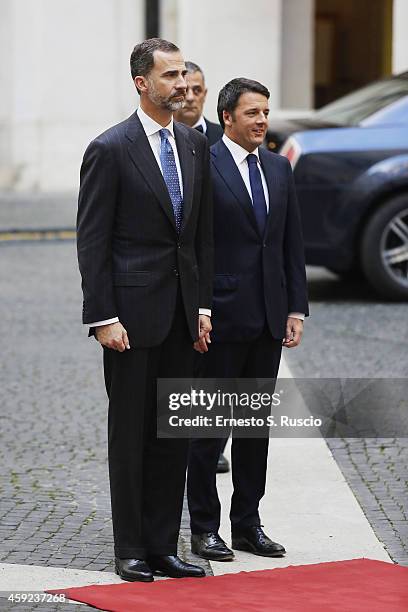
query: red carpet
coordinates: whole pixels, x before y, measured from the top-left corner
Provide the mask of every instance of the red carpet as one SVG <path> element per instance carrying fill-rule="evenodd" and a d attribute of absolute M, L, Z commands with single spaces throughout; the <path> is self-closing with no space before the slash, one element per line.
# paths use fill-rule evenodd
<path fill-rule="evenodd" d="M 88 604 L 101 610 L 112 612 L 154 612 L 171 610 L 175 612 L 211 611 L 216 610 L 242 612 L 408 612 L 408 567 L 367 559 L 355 559 L 343 561 L 248 572 L 195 579 L 178 579 L 157 581 L 149 584 L 131 583 L 100 585 L 49 591 L 51 593 L 65 593 L 68 598 Z"/>

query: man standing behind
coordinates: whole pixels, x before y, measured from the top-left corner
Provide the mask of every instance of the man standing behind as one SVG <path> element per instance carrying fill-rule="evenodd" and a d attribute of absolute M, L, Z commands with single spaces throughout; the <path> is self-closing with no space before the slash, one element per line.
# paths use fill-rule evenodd
<path fill-rule="evenodd" d="M 306 281 L 301 225 L 291 168 L 287 159 L 261 148 L 267 128 L 269 90 L 257 81 L 241 78 L 230 81 L 219 93 L 218 114 L 224 133 L 223 138 L 210 148 L 214 202 L 215 272 L 212 318 L 213 330 L 209 350 L 202 355 L 201 375 L 210 378 L 277 378 L 282 346 L 290 348 L 299 344 L 303 328 L 303 318 L 308 312 Z M 232 438 L 232 470 L 234 490 L 230 513 L 233 549 L 248 551 L 261 556 L 283 556 L 285 548 L 269 539 L 262 529 L 258 508 L 265 489 L 269 438 Z M 192 551 L 206 559 L 231 560 L 234 555 L 219 536 L 220 508 L 215 474 L 221 439 L 195 439 L 191 443 L 188 476 L 188 499 L 191 519 Z"/>
<path fill-rule="evenodd" d="M 178 110 L 174 114 L 174 119 L 198 130 L 207 136 L 210 147 L 222 137 L 223 132 L 219 124 L 211 122 L 203 116 L 203 109 L 207 93 L 207 89 L 205 85 L 205 80 L 203 71 L 198 65 L 190 61 L 186 61 L 185 64 L 187 70 L 186 79 L 187 87 L 185 104 Z"/>
<path fill-rule="evenodd" d="M 203 71 L 196 63 L 187 60 L 185 64 L 187 71 L 186 78 L 185 76 L 187 87 L 185 105 L 174 113 L 175 120 L 194 128 L 207 136 L 209 145 L 213 145 L 222 137 L 223 131 L 219 125 L 210 121 L 203 116 L 203 109 L 207 94 L 207 89 L 205 85 L 205 79 Z M 226 439 L 222 446 L 217 465 L 217 473 L 225 473 L 229 471 L 229 463 L 224 454 Z"/>
<path fill-rule="evenodd" d="M 152 581 L 155 570 L 172 577 L 204 576 L 203 568 L 182 562 L 176 555 L 181 515 L 189 440 L 156 438 L 156 381 L 158 377 L 192 377 L 193 342 L 209 340 L 213 266 L 212 239 L 212 214 L 209 173 L 208 140 L 195 130 L 173 123 L 172 113 L 184 104 L 186 88 L 184 61 L 178 48 L 170 42 L 155 38 L 135 46 L 130 61 L 132 78 L 140 97 L 140 106 L 130 117 L 97 137 L 87 148 L 82 165 L 77 227 L 78 255 L 84 297 L 83 322 L 94 328 L 94 334 L 104 349 L 104 373 L 109 402 L 108 433 L 109 466 L 116 572 L 125 580 Z"/>

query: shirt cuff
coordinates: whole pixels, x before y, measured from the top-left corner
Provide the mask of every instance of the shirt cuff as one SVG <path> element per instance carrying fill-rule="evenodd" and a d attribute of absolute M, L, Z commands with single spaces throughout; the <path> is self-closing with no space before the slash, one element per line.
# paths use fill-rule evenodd
<path fill-rule="evenodd" d="M 119 318 L 117 317 L 116 317 L 109 319 L 95 322 L 93 323 L 88 323 L 86 324 L 90 327 L 96 327 L 111 324 L 118 322 L 119 322 Z"/>
<path fill-rule="evenodd" d="M 305 318 L 305 314 L 303 313 L 293 312 L 288 314 L 288 317 L 296 318 L 302 320 L 303 322 Z"/>
<path fill-rule="evenodd" d="M 211 309 L 201 308 L 199 310 L 199 315 L 205 315 L 209 317 L 211 317 Z"/>

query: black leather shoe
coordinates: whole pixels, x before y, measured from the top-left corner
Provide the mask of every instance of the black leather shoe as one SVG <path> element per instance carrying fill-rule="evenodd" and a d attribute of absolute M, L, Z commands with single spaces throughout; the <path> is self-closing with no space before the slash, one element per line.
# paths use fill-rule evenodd
<path fill-rule="evenodd" d="M 230 466 L 229 468 L 229 463 L 227 459 L 223 453 L 221 453 L 218 460 L 216 473 L 225 473 L 229 472 Z"/>
<path fill-rule="evenodd" d="M 225 543 L 217 533 L 211 532 L 212 533 L 196 534 L 192 534 L 191 539 L 191 549 L 193 553 L 205 559 L 217 561 L 231 561 L 234 557 L 233 551 L 227 547 Z"/>
<path fill-rule="evenodd" d="M 274 542 L 266 535 L 262 529 L 262 526 L 255 525 L 241 529 L 232 530 L 232 549 L 250 552 L 256 555 L 268 557 L 282 557 L 286 552 L 285 548 L 278 543 Z"/>
<path fill-rule="evenodd" d="M 115 557 L 115 571 L 123 580 L 130 581 L 135 581 L 150 582 L 154 580 L 153 574 L 150 568 L 143 559 L 122 559 Z"/>
<path fill-rule="evenodd" d="M 152 570 L 173 578 L 194 577 L 205 577 L 205 570 L 198 566 L 183 562 L 178 556 L 171 555 L 169 556 L 152 556 L 148 558 L 148 564 Z"/>

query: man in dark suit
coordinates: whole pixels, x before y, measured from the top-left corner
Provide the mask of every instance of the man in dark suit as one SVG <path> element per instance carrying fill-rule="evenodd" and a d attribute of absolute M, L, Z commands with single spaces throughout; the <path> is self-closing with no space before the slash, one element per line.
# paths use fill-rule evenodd
<path fill-rule="evenodd" d="M 135 46 L 130 59 L 132 77 L 140 97 L 140 107 L 130 117 L 97 137 L 87 148 L 82 165 L 78 215 L 78 254 L 84 298 L 83 322 L 93 328 L 96 338 L 104 348 L 104 373 L 109 402 L 108 433 L 109 464 L 116 571 L 124 580 L 152 581 L 154 570 L 173 577 L 204 576 L 204 569 L 182 562 L 176 555 L 185 480 L 188 440 L 156 438 L 156 380 L 160 377 L 192 377 L 193 341 L 199 345 L 209 339 L 213 272 L 212 231 L 212 204 L 209 175 L 209 153 L 207 139 L 195 130 L 173 122 L 172 113 L 184 103 L 186 89 L 184 61 L 177 46 L 162 39 L 151 39 Z"/>
<path fill-rule="evenodd" d="M 277 378 L 282 346 L 290 348 L 300 344 L 304 316 L 308 314 L 307 294 L 301 225 L 291 168 L 287 159 L 261 148 L 267 128 L 269 90 L 258 82 L 242 78 L 232 80 L 219 92 L 218 115 L 224 130 L 224 137 L 211 147 L 211 161 L 214 207 L 215 269 L 211 344 L 208 351 L 201 356 L 201 375 L 212 378 Z M 283 546 L 271 540 L 262 530 L 258 507 L 265 490 L 268 445 L 269 439 L 232 438 L 232 471 L 234 490 L 231 505 L 232 548 L 264 556 L 281 556 L 286 552 Z M 194 439 L 191 444 L 188 474 L 188 499 L 191 518 L 192 551 L 204 558 L 216 560 L 232 560 L 234 553 L 219 536 L 220 510 L 215 474 L 221 441 L 214 439 Z"/>
<path fill-rule="evenodd" d="M 187 70 L 186 79 L 187 87 L 185 105 L 175 112 L 174 117 L 176 120 L 196 129 L 207 136 L 210 146 L 216 143 L 222 137 L 223 131 L 219 125 L 210 121 L 203 116 L 203 109 L 207 93 L 204 74 L 201 68 L 196 63 L 186 60 L 185 65 Z"/>

